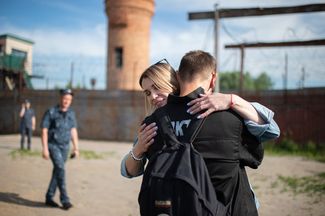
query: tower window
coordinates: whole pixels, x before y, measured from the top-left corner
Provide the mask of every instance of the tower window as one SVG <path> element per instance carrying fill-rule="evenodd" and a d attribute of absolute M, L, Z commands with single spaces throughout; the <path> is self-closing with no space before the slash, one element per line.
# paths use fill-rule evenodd
<path fill-rule="evenodd" d="M 117 68 L 122 68 L 123 66 L 123 48 L 121 47 L 116 47 L 115 50 L 115 63 Z"/>
<path fill-rule="evenodd" d="M 12 55 L 25 58 L 27 56 L 27 52 L 26 52 L 19 50 L 16 49 L 12 49 L 12 54 L 11 52 Z"/>

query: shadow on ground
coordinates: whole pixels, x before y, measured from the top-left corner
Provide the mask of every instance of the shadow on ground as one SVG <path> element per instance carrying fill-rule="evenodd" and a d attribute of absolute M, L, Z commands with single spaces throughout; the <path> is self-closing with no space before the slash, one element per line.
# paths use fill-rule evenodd
<path fill-rule="evenodd" d="M 22 197 L 20 197 L 20 195 L 16 193 L 2 192 L 0 192 L 0 202 L 5 202 L 20 205 L 31 207 L 42 208 L 48 208 L 48 206 L 46 206 L 44 202 L 41 202 L 29 200 Z"/>

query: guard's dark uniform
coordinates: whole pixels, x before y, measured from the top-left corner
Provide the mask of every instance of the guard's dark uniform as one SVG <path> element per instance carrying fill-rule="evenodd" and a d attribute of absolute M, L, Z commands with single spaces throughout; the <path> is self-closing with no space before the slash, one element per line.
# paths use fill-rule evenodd
<path fill-rule="evenodd" d="M 24 149 L 25 135 L 27 135 L 27 147 L 29 151 L 31 148 L 32 127 L 32 118 L 35 117 L 34 110 L 31 108 L 27 109 L 26 108 L 23 117 L 21 117 L 20 125 L 21 141 L 21 149 Z"/>
<path fill-rule="evenodd" d="M 60 199 L 61 203 L 70 203 L 69 198 L 67 194 L 66 188 L 65 177 L 65 170 L 64 165 L 68 155 L 71 137 L 71 129 L 77 127 L 77 124 L 74 111 L 70 108 L 65 112 L 61 111 L 59 105 L 58 105 L 47 110 L 43 117 L 41 124 L 41 128 L 48 128 L 48 146 L 50 155 L 53 165 L 53 171 L 52 176 L 46 196 L 46 200 L 51 200 L 55 194 L 56 188 L 58 187 L 60 191 Z"/>
<path fill-rule="evenodd" d="M 227 215 L 242 216 L 253 216 L 258 215 L 253 195 L 251 191 L 246 172 L 244 167 L 240 162 L 240 145 L 244 142 L 258 142 L 248 131 L 244 129 L 244 124 L 242 118 L 237 114 L 230 110 L 211 113 L 207 118 L 193 145 L 198 150 L 205 160 L 213 186 L 217 195 L 218 200 L 226 206 L 227 210 Z M 197 121 L 196 117 L 186 112 L 188 108 L 187 103 L 194 99 L 199 97 L 199 94 L 204 92 L 202 88 L 198 89 L 185 97 L 179 97 L 171 95 L 168 97 L 167 110 L 175 132 L 179 140 L 184 139 L 188 133 L 192 134 L 191 127 L 188 127 L 192 121 Z M 154 142 L 150 148 L 147 155 L 149 159 L 151 154 L 161 148 L 163 141 L 158 132 Z M 148 124 L 154 121 L 154 116 L 149 116 L 144 122 Z"/>

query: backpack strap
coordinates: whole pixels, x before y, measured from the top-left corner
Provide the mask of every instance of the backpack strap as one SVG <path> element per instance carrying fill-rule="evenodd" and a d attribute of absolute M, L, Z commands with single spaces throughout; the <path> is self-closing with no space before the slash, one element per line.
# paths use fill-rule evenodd
<path fill-rule="evenodd" d="M 199 120 L 199 124 L 196 128 L 191 137 L 189 141 L 190 141 L 191 145 L 192 144 L 201 130 L 204 123 L 206 119 L 206 117 L 202 118 L 204 119 Z"/>

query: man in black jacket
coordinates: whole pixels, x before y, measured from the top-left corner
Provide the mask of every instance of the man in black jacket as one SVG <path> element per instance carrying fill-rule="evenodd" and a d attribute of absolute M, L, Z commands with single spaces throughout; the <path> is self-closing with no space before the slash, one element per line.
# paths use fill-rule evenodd
<path fill-rule="evenodd" d="M 223 111 L 218 111 L 213 113 L 208 116 L 201 130 L 193 144 L 195 149 L 198 150 L 203 157 L 209 172 L 210 177 L 216 193 L 217 199 L 225 205 L 227 209 L 227 215 L 233 215 L 240 216 L 244 215 L 251 216 L 258 215 L 253 195 L 251 191 L 244 165 L 241 161 L 242 144 L 253 145 L 259 144 L 255 137 L 248 132 L 241 117 L 230 109 Z M 179 96 L 169 95 L 166 109 L 171 120 L 176 135 L 180 141 L 185 141 L 189 134 L 193 133 L 193 127 L 189 127 L 190 124 L 198 120 L 198 115 L 192 115 L 187 112 L 189 102 L 194 99 L 199 98 L 201 94 L 214 87 L 217 74 L 216 71 L 216 61 L 209 53 L 201 51 L 191 51 L 182 58 L 177 75 L 180 86 L 180 92 Z M 162 148 L 164 142 L 159 130 L 154 142 L 147 153 L 149 160 L 151 155 L 158 150 Z M 155 121 L 154 114 L 144 120 L 147 125 Z M 229 106 L 236 106 L 232 101 Z"/>

